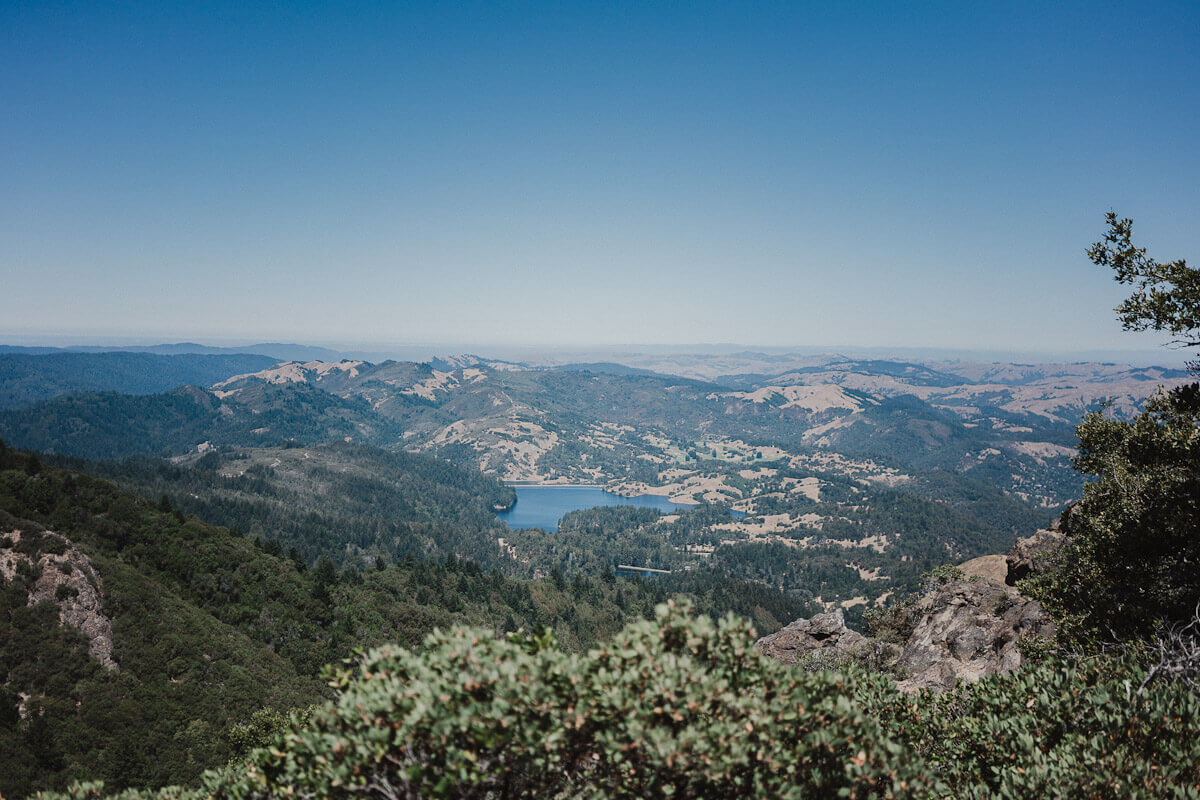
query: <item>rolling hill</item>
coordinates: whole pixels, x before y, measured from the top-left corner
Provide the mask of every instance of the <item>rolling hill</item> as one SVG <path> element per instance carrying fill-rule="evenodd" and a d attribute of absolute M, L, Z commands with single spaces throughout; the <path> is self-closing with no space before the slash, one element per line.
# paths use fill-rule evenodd
<path fill-rule="evenodd" d="M 1180 380 L 1169 370 L 1092 365 L 991 365 L 987 369 L 833 357 L 776 363 L 778 374 L 748 373 L 723 384 L 598 364 L 535 367 L 459 355 L 430 362 L 292 361 L 221 379 L 208 388 L 182 387 L 159 395 L 75 394 L 0 413 L 0 436 L 23 448 L 95 459 L 119 459 L 138 454 L 175 460 L 174 487 L 161 486 L 162 475 L 105 467 L 106 474 L 150 498 L 161 490 L 206 519 L 247 528 L 260 517 L 276 519 L 274 537 L 309 561 L 321 554 L 359 568 L 412 553 L 464 556 L 514 575 L 600 569 L 574 554 L 588 547 L 612 554 L 618 541 L 644 541 L 642 552 L 678 569 L 709 568 L 776 588 L 800 600 L 862 607 L 907 586 L 928 566 L 1006 549 L 1018 533 L 1041 526 L 1081 489 L 1072 465 L 1075 421 L 1110 396 L 1115 414 L 1131 413 L 1160 384 Z M 395 459 L 431 456 L 506 482 L 599 483 L 620 494 L 660 494 L 699 511 L 650 522 L 636 516 L 604 518 L 574 545 L 505 531 L 485 511 L 476 511 L 467 538 L 423 533 L 401 536 L 359 508 L 349 511 L 355 526 L 297 500 L 323 485 L 336 498 L 350 495 L 313 469 L 375 475 L 403 495 Z M 290 503 L 294 530 L 333 530 L 323 536 L 295 535 L 263 508 Z M 707 507 L 740 511 L 739 518 L 701 513 Z M 398 505 L 391 524 L 413 523 Z M 275 495 L 245 490 L 254 478 Z"/>

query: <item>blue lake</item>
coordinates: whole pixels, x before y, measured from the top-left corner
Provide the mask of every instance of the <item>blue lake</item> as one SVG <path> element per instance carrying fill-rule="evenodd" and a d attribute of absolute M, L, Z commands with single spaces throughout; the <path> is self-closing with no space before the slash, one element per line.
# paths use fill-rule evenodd
<path fill-rule="evenodd" d="M 561 486 L 514 486 L 518 500 L 512 509 L 497 514 L 504 521 L 512 528 L 540 528 L 550 531 L 557 531 L 559 522 L 563 516 L 572 511 L 597 507 L 630 505 L 657 509 L 666 513 L 697 506 L 672 503 L 666 497 L 647 495 L 631 498 L 622 497 L 595 487 Z"/>

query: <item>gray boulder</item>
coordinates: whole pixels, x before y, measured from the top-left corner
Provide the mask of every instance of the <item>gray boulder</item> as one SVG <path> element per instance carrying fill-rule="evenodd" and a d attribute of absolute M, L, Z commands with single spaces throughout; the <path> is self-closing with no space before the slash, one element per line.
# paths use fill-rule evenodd
<path fill-rule="evenodd" d="M 839 608 L 831 612 L 818 614 L 808 619 L 804 618 L 798 619 L 775 633 L 760 638 L 755 645 L 765 655 L 786 664 L 796 664 L 798 659 L 805 654 L 819 650 L 848 655 L 867 645 L 868 639 L 845 625 L 843 611 Z"/>
<path fill-rule="evenodd" d="M 998 581 L 978 577 L 968 580 L 956 580 L 927 587 L 903 613 L 913 627 L 901 644 L 871 639 L 846 628 L 841 610 L 797 620 L 776 633 L 760 638 L 755 646 L 765 655 L 792 666 L 803 658 L 809 667 L 835 667 L 840 659 L 848 656 L 897 675 L 899 688 L 909 692 L 929 688 L 939 691 L 954 687 L 959 681 L 973 682 L 985 676 L 1014 670 L 1022 663 L 1018 642 L 1027 637 L 1052 637 L 1055 627 L 1038 603 Z"/>
<path fill-rule="evenodd" d="M 1005 582 L 1007 571 L 1007 556 L 995 554 L 977 557 L 958 565 L 958 569 L 963 573 L 963 578 L 968 579 L 974 576 L 990 579 L 1001 583 Z"/>
<path fill-rule="evenodd" d="M 1070 535 L 1071 515 L 1080 501 L 1076 500 L 1067 505 L 1058 518 L 1053 521 L 1048 529 L 1038 530 L 1031 536 L 1018 540 L 1006 557 L 1007 565 L 1006 584 L 1013 587 L 1020 580 L 1031 575 L 1055 569 L 1058 551 Z"/>
<path fill-rule="evenodd" d="M 892 666 L 902 680 L 898 682 L 901 689 L 912 691 L 923 688 L 948 689 L 961 680 L 972 682 L 987 675 L 1007 672 L 1021 665 L 1018 641 L 1029 636 L 1052 636 L 1054 629 L 1052 622 L 1037 602 L 1021 595 L 1012 588 L 991 580 L 976 579 L 968 581 L 953 581 L 930 588 L 917 598 L 914 610 L 916 625 Z"/>

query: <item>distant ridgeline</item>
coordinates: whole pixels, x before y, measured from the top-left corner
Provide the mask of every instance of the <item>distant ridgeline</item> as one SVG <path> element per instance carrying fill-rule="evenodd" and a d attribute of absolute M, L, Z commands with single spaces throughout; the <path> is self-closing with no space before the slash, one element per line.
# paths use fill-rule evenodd
<path fill-rule="evenodd" d="M 75 392 L 110 391 L 139 395 L 163 392 L 186 384 L 207 386 L 236 374 L 263 369 L 278 362 L 269 356 L 245 354 L 229 355 L 161 355 L 145 353 L 90 353 L 56 352 L 38 355 L 8 353 L 0 351 L 0 409 L 11 409 Z"/>
<path fill-rule="evenodd" d="M 1072 466 L 1074 425 L 1085 411 L 1112 397 L 1111 414 L 1129 415 L 1160 385 L 1182 381 L 1180 371 L 1107 365 L 983 365 L 843 359 L 771 360 L 783 373 L 729 374 L 710 382 L 606 364 L 537 368 L 465 355 L 430 362 L 294 361 L 155 394 L 71 393 L 0 413 L 0 437 L 21 448 L 89 459 L 143 458 L 136 463 L 79 466 L 154 501 L 166 493 L 177 508 L 282 546 L 310 564 L 325 554 L 338 566 L 362 569 L 403 558 L 461 556 L 516 577 L 580 573 L 596 578 L 618 563 L 682 572 L 704 568 L 771 587 L 799 601 L 845 606 L 852 621 L 889 594 L 911 588 L 919 575 L 937 565 L 1008 549 L 1018 534 L 1043 526 L 1082 486 Z M 656 494 L 697 510 L 667 515 L 601 510 L 568 514 L 556 536 L 505 530 L 489 514 L 512 497 L 497 481 L 592 483 L 627 496 Z M 104 361 L 113 354 L 67 354 Z"/>

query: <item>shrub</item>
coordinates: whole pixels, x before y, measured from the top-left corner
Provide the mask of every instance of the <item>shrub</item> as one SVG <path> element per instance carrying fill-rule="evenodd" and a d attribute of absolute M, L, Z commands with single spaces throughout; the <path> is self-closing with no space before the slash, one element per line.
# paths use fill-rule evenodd
<path fill-rule="evenodd" d="M 431 634 L 420 654 L 396 647 L 382 647 L 330 675 L 341 696 L 307 721 L 297 715 L 281 735 L 277 714 L 256 715 L 244 732 L 247 745 L 268 741 L 244 763 L 206 774 L 200 787 L 118 795 L 119 800 L 159 798 L 375 797 L 532 798 L 917 798 L 967 800 L 1041 798 L 1200 798 L 1200 699 L 1185 682 L 1155 681 L 1143 686 L 1144 670 L 1128 657 L 1068 661 L 1059 656 L 941 694 L 902 695 L 888 679 L 853 669 L 841 674 L 786 668 L 753 652 L 751 630 L 745 621 L 692 619 L 687 606 L 661 606 L 656 620 L 629 626 L 607 646 L 582 656 L 560 652 L 550 634 L 497 637 L 478 630 Z M 56 797 L 93 800 L 103 796 L 101 785 L 87 783 Z"/>
<path fill-rule="evenodd" d="M 1140 698 L 1136 693 L 1143 671 L 1126 660 L 1102 659 L 1073 662 L 1050 658 L 1037 665 L 1010 674 L 992 676 L 939 696 L 928 692 L 898 701 L 894 695 L 860 696 L 892 734 L 900 738 L 949 788 L 949 796 L 957 798 L 1200 798 L 1200 699 L 1182 683 L 1154 683 Z"/>
<path fill-rule="evenodd" d="M 886 678 L 793 671 L 755 654 L 750 624 L 730 616 L 718 623 L 691 617 L 689 606 L 660 606 L 656 621 L 630 625 L 607 646 L 581 657 L 560 652 L 549 635 L 497 637 L 468 629 L 431 635 L 421 655 L 394 646 L 372 650 L 355 667 L 338 671 L 332 681 L 342 694 L 337 703 L 316 714 L 309 729 L 294 731 L 257 755 L 241 778 L 216 789 L 220 797 L 258 797 L 289 793 L 330 797 L 590 797 L 594 798 L 893 797 L 909 796 L 920 783 L 918 764 L 906 757 L 852 698 L 859 682 L 887 685 Z"/>

